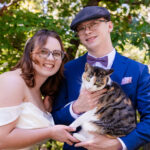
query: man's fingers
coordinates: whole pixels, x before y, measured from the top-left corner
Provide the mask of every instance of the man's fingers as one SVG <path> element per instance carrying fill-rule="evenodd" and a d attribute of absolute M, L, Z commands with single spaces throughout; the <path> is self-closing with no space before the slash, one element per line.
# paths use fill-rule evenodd
<path fill-rule="evenodd" d="M 104 94 L 107 90 L 108 89 L 103 89 L 95 92 L 96 95 L 100 95 Z"/>

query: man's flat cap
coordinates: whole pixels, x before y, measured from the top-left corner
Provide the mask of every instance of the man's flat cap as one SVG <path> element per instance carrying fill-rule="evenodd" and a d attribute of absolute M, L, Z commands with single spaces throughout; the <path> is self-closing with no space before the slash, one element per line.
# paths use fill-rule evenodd
<path fill-rule="evenodd" d="M 83 22 L 86 21 L 90 20 L 104 17 L 106 20 L 110 21 L 110 14 L 108 10 L 106 8 L 97 6 L 90 6 L 83 8 L 75 17 L 72 22 L 70 26 L 71 29 L 75 31 L 76 31 L 77 25 L 78 25 Z"/>

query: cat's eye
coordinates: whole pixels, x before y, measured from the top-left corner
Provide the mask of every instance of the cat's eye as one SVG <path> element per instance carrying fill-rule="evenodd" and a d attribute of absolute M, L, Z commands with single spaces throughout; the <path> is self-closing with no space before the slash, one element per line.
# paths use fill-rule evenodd
<path fill-rule="evenodd" d="M 93 74 L 89 74 L 88 77 L 91 78 L 93 77 Z"/>
<path fill-rule="evenodd" d="M 101 78 L 96 78 L 96 80 L 94 84 L 95 85 L 99 86 L 101 83 Z"/>
<path fill-rule="evenodd" d="M 90 80 L 90 77 L 86 77 L 86 79 L 89 83 Z"/>
<path fill-rule="evenodd" d="M 100 80 L 98 78 L 94 84 L 97 85 L 99 85 L 100 84 Z"/>
<path fill-rule="evenodd" d="M 100 79 L 96 79 L 96 82 L 99 83 L 100 81 Z"/>
<path fill-rule="evenodd" d="M 95 82 L 94 85 L 99 85 L 99 82 Z"/>

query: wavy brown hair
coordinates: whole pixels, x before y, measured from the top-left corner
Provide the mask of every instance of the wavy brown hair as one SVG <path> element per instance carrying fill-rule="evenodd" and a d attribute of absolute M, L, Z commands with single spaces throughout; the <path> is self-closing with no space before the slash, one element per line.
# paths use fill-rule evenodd
<path fill-rule="evenodd" d="M 64 49 L 61 38 L 60 37 L 55 31 L 51 31 L 46 29 L 42 29 L 42 30 L 37 31 L 34 36 L 27 41 L 25 46 L 23 55 L 22 57 L 16 66 L 11 69 L 14 70 L 18 68 L 19 68 L 22 70 L 22 74 L 21 75 L 25 82 L 27 86 L 31 88 L 35 86 L 35 72 L 32 64 L 32 60 L 31 53 L 37 45 L 39 49 L 43 47 L 46 44 L 48 37 L 52 37 L 58 40 L 61 46 L 61 50 L 64 51 Z M 67 63 L 68 58 L 65 52 L 65 56 L 62 61 L 60 68 L 57 73 L 52 76 L 48 77 L 48 78 L 43 84 L 40 89 L 43 96 L 47 96 L 45 95 L 51 96 L 51 98 L 55 98 L 56 94 L 57 94 L 60 83 L 63 78 L 64 64 L 66 61 Z"/>

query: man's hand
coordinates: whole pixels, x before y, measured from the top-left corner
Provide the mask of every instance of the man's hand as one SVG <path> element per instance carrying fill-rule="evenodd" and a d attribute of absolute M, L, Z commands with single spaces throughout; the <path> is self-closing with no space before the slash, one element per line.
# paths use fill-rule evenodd
<path fill-rule="evenodd" d="M 79 114 L 85 112 L 94 108 L 94 106 L 95 108 L 97 104 L 100 97 L 101 95 L 102 97 L 102 94 L 106 92 L 106 89 L 100 90 L 95 92 L 91 92 L 85 89 L 82 89 L 78 98 L 73 104 L 72 108 L 73 108 L 74 113 Z"/>
<path fill-rule="evenodd" d="M 120 142 L 115 138 L 108 138 L 107 136 L 103 135 L 94 134 L 94 138 L 90 141 L 82 142 L 75 144 L 75 147 L 83 147 L 89 150 L 122 150 L 122 146 Z"/>

